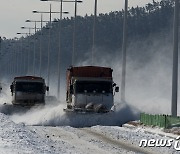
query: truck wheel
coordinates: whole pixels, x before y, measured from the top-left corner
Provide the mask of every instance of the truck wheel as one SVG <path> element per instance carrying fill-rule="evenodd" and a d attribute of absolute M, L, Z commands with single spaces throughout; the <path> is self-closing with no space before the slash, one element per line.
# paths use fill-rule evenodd
<path fill-rule="evenodd" d="M 94 107 L 94 111 L 98 113 L 103 112 L 105 109 L 103 105 L 101 104 L 96 105 Z"/>
<path fill-rule="evenodd" d="M 67 105 L 67 109 L 72 109 L 72 106 L 71 105 Z"/>

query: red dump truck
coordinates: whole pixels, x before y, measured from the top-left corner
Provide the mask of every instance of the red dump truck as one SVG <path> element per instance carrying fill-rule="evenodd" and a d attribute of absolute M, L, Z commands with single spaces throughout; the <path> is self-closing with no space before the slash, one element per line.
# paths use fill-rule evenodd
<path fill-rule="evenodd" d="M 119 89 L 113 81 L 112 74 L 113 70 L 112 69 L 107 67 L 91 66 L 83 66 L 79 67 L 70 67 L 67 71 L 67 91 L 66 96 L 67 108 L 63 110 L 70 112 L 77 112 L 75 111 L 82 112 L 109 112 L 113 106 L 114 104 L 114 91 L 118 92 L 120 90 Z"/>
<path fill-rule="evenodd" d="M 10 87 L 12 95 L 12 103 L 13 105 L 30 106 L 42 104 L 45 104 L 45 96 L 46 90 L 48 91 L 49 89 L 50 88 L 45 85 L 45 81 L 43 78 L 35 76 L 18 76 L 20 77 L 15 77 L 13 82 L 12 83 Z"/>

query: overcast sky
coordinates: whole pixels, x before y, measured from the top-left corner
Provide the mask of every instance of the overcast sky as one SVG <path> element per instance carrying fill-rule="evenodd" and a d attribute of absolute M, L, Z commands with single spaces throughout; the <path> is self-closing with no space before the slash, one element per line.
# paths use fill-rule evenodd
<path fill-rule="evenodd" d="M 50 3 L 52 4 L 52 11 L 59 11 L 60 6 L 58 2 L 41 2 L 40 0 L 0 0 L 0 36 L 2 36 L 7 38 L 20 37 L 15 33 L 20 32 L 25 32 L 29 31 L 25 29 L 23 31 L 20 27 L 22 26 L 31 27 L 35 25 L 32 23 L 25 23 L 25 20 L 29 19 L 32 20 L 40 20 L 40 14 L 33 14 L 32 12 L 33 10 L 44 11 L 49 11 L 49 7 Z M 98 0 L 98 13 L 104 13 L 112 11 L 117 11 L 122 10 L 122 9 L 124 5 L 124 0 Z M 88 15 L 93 13 L 94 4 L 94 0 L 83 0 L 83 4 L 78 4 L 78 15 L 83 15 L 88 14 Z M 74 12 L 74 4 L 72 3 L 64 3 L 63 6 L 63 10 L 69 12 L 69 15 L 64 15 L 64 17 L 71 16 L 73 16 Z M 129 0 L 129 6 L 143 6 L 149 2 L 152 2 L 152 0 Z M 49 20 L 49 15 L 44 13 L 43 18 L 45 20 Z M 58 14 L 53 14 L 52 18 L 59 18 Z"/>

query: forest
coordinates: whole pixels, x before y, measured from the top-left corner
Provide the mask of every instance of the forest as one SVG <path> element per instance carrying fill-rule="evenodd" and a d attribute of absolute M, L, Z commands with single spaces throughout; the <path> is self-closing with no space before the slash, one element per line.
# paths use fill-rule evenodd
<path fill-rule="evenodd" d="M 39 60 L 42 59 L 42 74 L 46 79 L 48 55 L 49 54 L 51 73 L 57 75 L 58 55 L 60 49 L 60 68 L 64 74 L 66 69 L 72 64 L 73 36 L 74 17 L 69 18 L 64 18 L 61 22 L 58 18 L 53 20 L 57 22 L 47 23 L 42 30 L 38 31 L 34 34 L 25 37 L 8 39 L 2 36 L 1 43 L 0 57 L 1 69 L 4 77 L 17 75 L 20 74 L 33 74 L 33 67 L 35 66 L 34 74 L 38 76 L 39 70 Z M 163 0 L 160 2 L 153 1 L 147 4 L 143 7 L 136 7 L 128 8 L 128 47 L 137 41 L 143 43 L 151 44 L 152 38 L 164 39 L 168 37 L 170 40 L 172 37 L 172 33 L 174 5 L 174 0 Z M 122 35 L 123 31 L 123 20 L 124 10 L 121 10 L 98 15 L 96 22 L 95 37 L 95 48 L 94 54 L 95 60 L 94 65 L 98 65 L 99 60 L 105 55 L 114 56 L 118 54 L 121 62 Z M 77 16 L 76 22 L 75 41 L 74 66 L 79 65 L 86 61 L 88 65 L 92 65 L 89 61 L 91 55 L 92 45 L 93 25 L 94 15 L 87 16 Z M 130 56 L 138 57 L 139 53 L 149 52 L 144 50 L 136 52 L 129 52 Z M 61 36 L 59 36 L 59 21 L 61 24 Z M 144 62 L 149 59 L 149 56 L 144 56 Z M 41 58 L 39 51 L 42 51 Z M 148 43 L 144 40 L 150 40 Z M 33 65 L 33 59 L 35 60 Z"/>

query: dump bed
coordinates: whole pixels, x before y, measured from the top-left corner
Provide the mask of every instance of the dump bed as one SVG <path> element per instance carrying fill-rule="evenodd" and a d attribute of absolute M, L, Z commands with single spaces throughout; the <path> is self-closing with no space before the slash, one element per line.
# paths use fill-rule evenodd
<path fill-rule="evenodd" d="M 44 82 L 44 79 L 42 77 L 32 76 L 18 76 L 20 77 L 16 77 L 15 76 L 14 81 L 31 81 Z"/>
<path fill-rule="evenodd" d="M 112 74 L 113 70 L 112 69 L 107 67 L 91 66 L 82 66 L 80 67 L 71 67 L 68 69 L 67 70 L 67 89 L 69 89 L 69 85 L 71 84 L 71 78 L 74 77 L 83 77 L 92 78 L 90 77 L 95 78 L 103 78 L 112 80 Z"/>
<path fill-rule="evenodd" d="M 83 66 L 81 67 L 70 67 L 67 71 L 67 77 L 97 77 L 112 78 L 112 71 L 114 71 L 110 68 L 106 67 L 90 66 Z"/>

